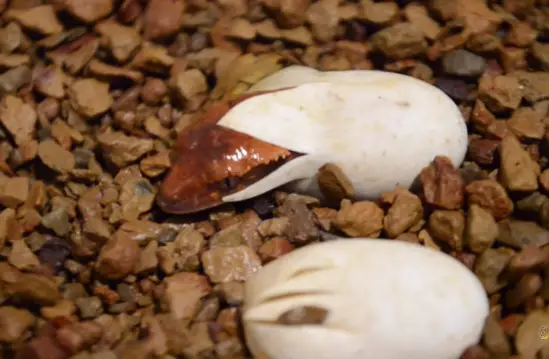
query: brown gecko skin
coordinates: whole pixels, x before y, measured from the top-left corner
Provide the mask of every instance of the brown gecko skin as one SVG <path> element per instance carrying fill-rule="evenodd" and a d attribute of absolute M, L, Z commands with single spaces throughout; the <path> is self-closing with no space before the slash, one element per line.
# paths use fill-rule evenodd
<path fill-rule="evenodd" d="M 172 166 L 162 183 L 157 198 L 157 203 L 164 212 L 175 214 L 188 214 L 211 208 L 222 204 L 222 197 L 235 193 L 264 177 L 299 154 L 236 131 L 217 125 L 220 120 L 228 111 L 239 103 L 251 97 L 264 94 L 269 92 L 258 92 L 241 96 L 234 100 L 217 104 L 211 107 L 199 121 L 183 129 L 179 134 L 172 153 Z"/>

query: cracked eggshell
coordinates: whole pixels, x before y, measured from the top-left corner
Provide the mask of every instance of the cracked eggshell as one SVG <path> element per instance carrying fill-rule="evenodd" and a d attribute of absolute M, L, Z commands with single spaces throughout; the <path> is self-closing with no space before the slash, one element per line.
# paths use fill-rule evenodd
<path fill-rule="evenodd" d="M 422 169 L 438 155 L 447 155 L 455 166 L 460 166 L 465 156 L 467 145 L 467 127 L 459 109 L 449 97 L 436 87 L 409 76 L 389 72 L 358 70 L 321 72 L 304 66 L 290 66 L 264 79 L 251 88 L 248 92 L 281 90 L 252 97 L 236 105 L 220 120 L 219 125 L 241 132 L 264 141 L 305 155 L 288 162 L 264 178 L 241 191 L 223 198 L 227 202 L 246 200 L 292 181 L 291 190 L 321 197 L 315 174 L 323 164 L 330 162 L 337 164 L 351 180 L 358 199 L 373 199 L 398 185 L 410 187 Z"/>
<path fill-rule="evenodd" d="M 488 299 L 480 282 L 469 269 L 451 256 L 426 247 L 401 241 L 378 239 L 338 239 L 333 241 L 310 245 L 294 251 L 266 265 L 253 275 L 246 283 L 243 316 L 244 331 L 247 343 L 253 355 L 273 359 L 397 359 L 410 358 L 433 359 L 458 359 L 467 347 L 478 344 L 489 309 Z M 319 307 L 329 311 L 325 321 L 318 325 L 286 325 L 277 323 L 277 319 L 288 311 L 303 306 Z"/>

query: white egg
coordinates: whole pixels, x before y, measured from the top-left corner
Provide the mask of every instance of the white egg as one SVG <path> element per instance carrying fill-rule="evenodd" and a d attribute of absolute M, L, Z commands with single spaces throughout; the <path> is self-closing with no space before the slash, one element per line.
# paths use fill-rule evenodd
<path fill-rule="evenodd" d="M 262 179 L 239 192 L 223 197 L 223 201 L 230 202 L 248 199 L 291 182 L 292 190 L 320 197 L 316 176 L 319 167 L 329 162 L 337 164 L 351 180 L 358 199 L 373 199 L 397 186 L 410 187 L 422 169 L 438 155 L 448 156 L 456 167 L 462 164 L 467 148 L 467 131 L 465 122 L 459 109 L 453 101 L 439 89 L 427 83 L 409 76 L 389 72 L 364 70 L 321 72 L 304 66 L 290 66 L 268 77 L 251 87 L 250 92 L 275 90 L 279 91 L 252 97 L 236 105 L 217 124 L 273 144 L 305 155 L 288 162 Z"/>
<path fill-rule="evenodd" d="M 395 240 L 371 239 L 340 239 L 333 241 L 310 245 L 296 250 L 264 266 L 249 279 L 245 286 L 245 297 L 242 317 L 246 341 L 253 356 L 273 359 L 457 359 L 467 347 L 478 343 L 489 309 L 488 299 L 480 282 L 470 270 L 451 256 L 423 246 Z M 278 321 L 281 315 L 291 310 L 306 306 L 326 309 L 328 314 L 322 324 L 284 325 Z"/>

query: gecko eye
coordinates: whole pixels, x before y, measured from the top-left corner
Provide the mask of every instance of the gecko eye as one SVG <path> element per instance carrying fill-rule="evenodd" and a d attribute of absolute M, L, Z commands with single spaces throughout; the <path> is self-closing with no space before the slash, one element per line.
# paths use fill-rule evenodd
<path fill-rule="evenodd" d="M 228 177 L 223 180 L 223 186 L 227 189 L 231 189 L 235 187 L 235 180 L 230 177 Z"/>

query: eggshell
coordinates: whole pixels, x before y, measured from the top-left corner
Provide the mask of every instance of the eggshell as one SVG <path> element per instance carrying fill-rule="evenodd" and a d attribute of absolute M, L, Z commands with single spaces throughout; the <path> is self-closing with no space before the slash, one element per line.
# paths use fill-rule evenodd
<path fill-rule="evenodd" d="M 404 359 L 458 359 L 466 348 L 479 342 L 489 308 L 488 299 L 480 282 L 469 269 L 451 256 L 426 247 L 401 241 L 380 239 L 339 239 L 333 241 L 310 245 L 296 250 L 266 265 L 253 275 L 246 284 L 243 312 L 243 322 L 246 341 L 252 353 L 257 357 L 263 355 L 270 359 Z M 316 325 L 278 325 L 277 320 L 282 313 L 302 306 L 312 306 L 326 309 L 329 313 L 323 324 Z"/>
<path fill-rule="evenodd" d="M 241 191 L 223 198 L 227 202 L 248 199 L 292 181 L 292 190 L 321 197 L 315 176 L 319 167 L 328 162 L 336 163 L 352 181 L 358 199 L 373 199 L 398 185 L 410 187 L 423 167 L 427 166 L 437 155 L 447 155 L 455 166 L 461 165 L 467 149 L 467 127 L 459 109 L 451 99 L 436 87 L 410 76 L 380 71 L 344 71 L 322 72 L 302 66 L 291 66 L 266 78 L 251 88 L 250 92 L 283 89 L 279 91 L 251 97 L 235 106 L 217 124 L 305 155 L 289 162 L 261 180 Z"/>

